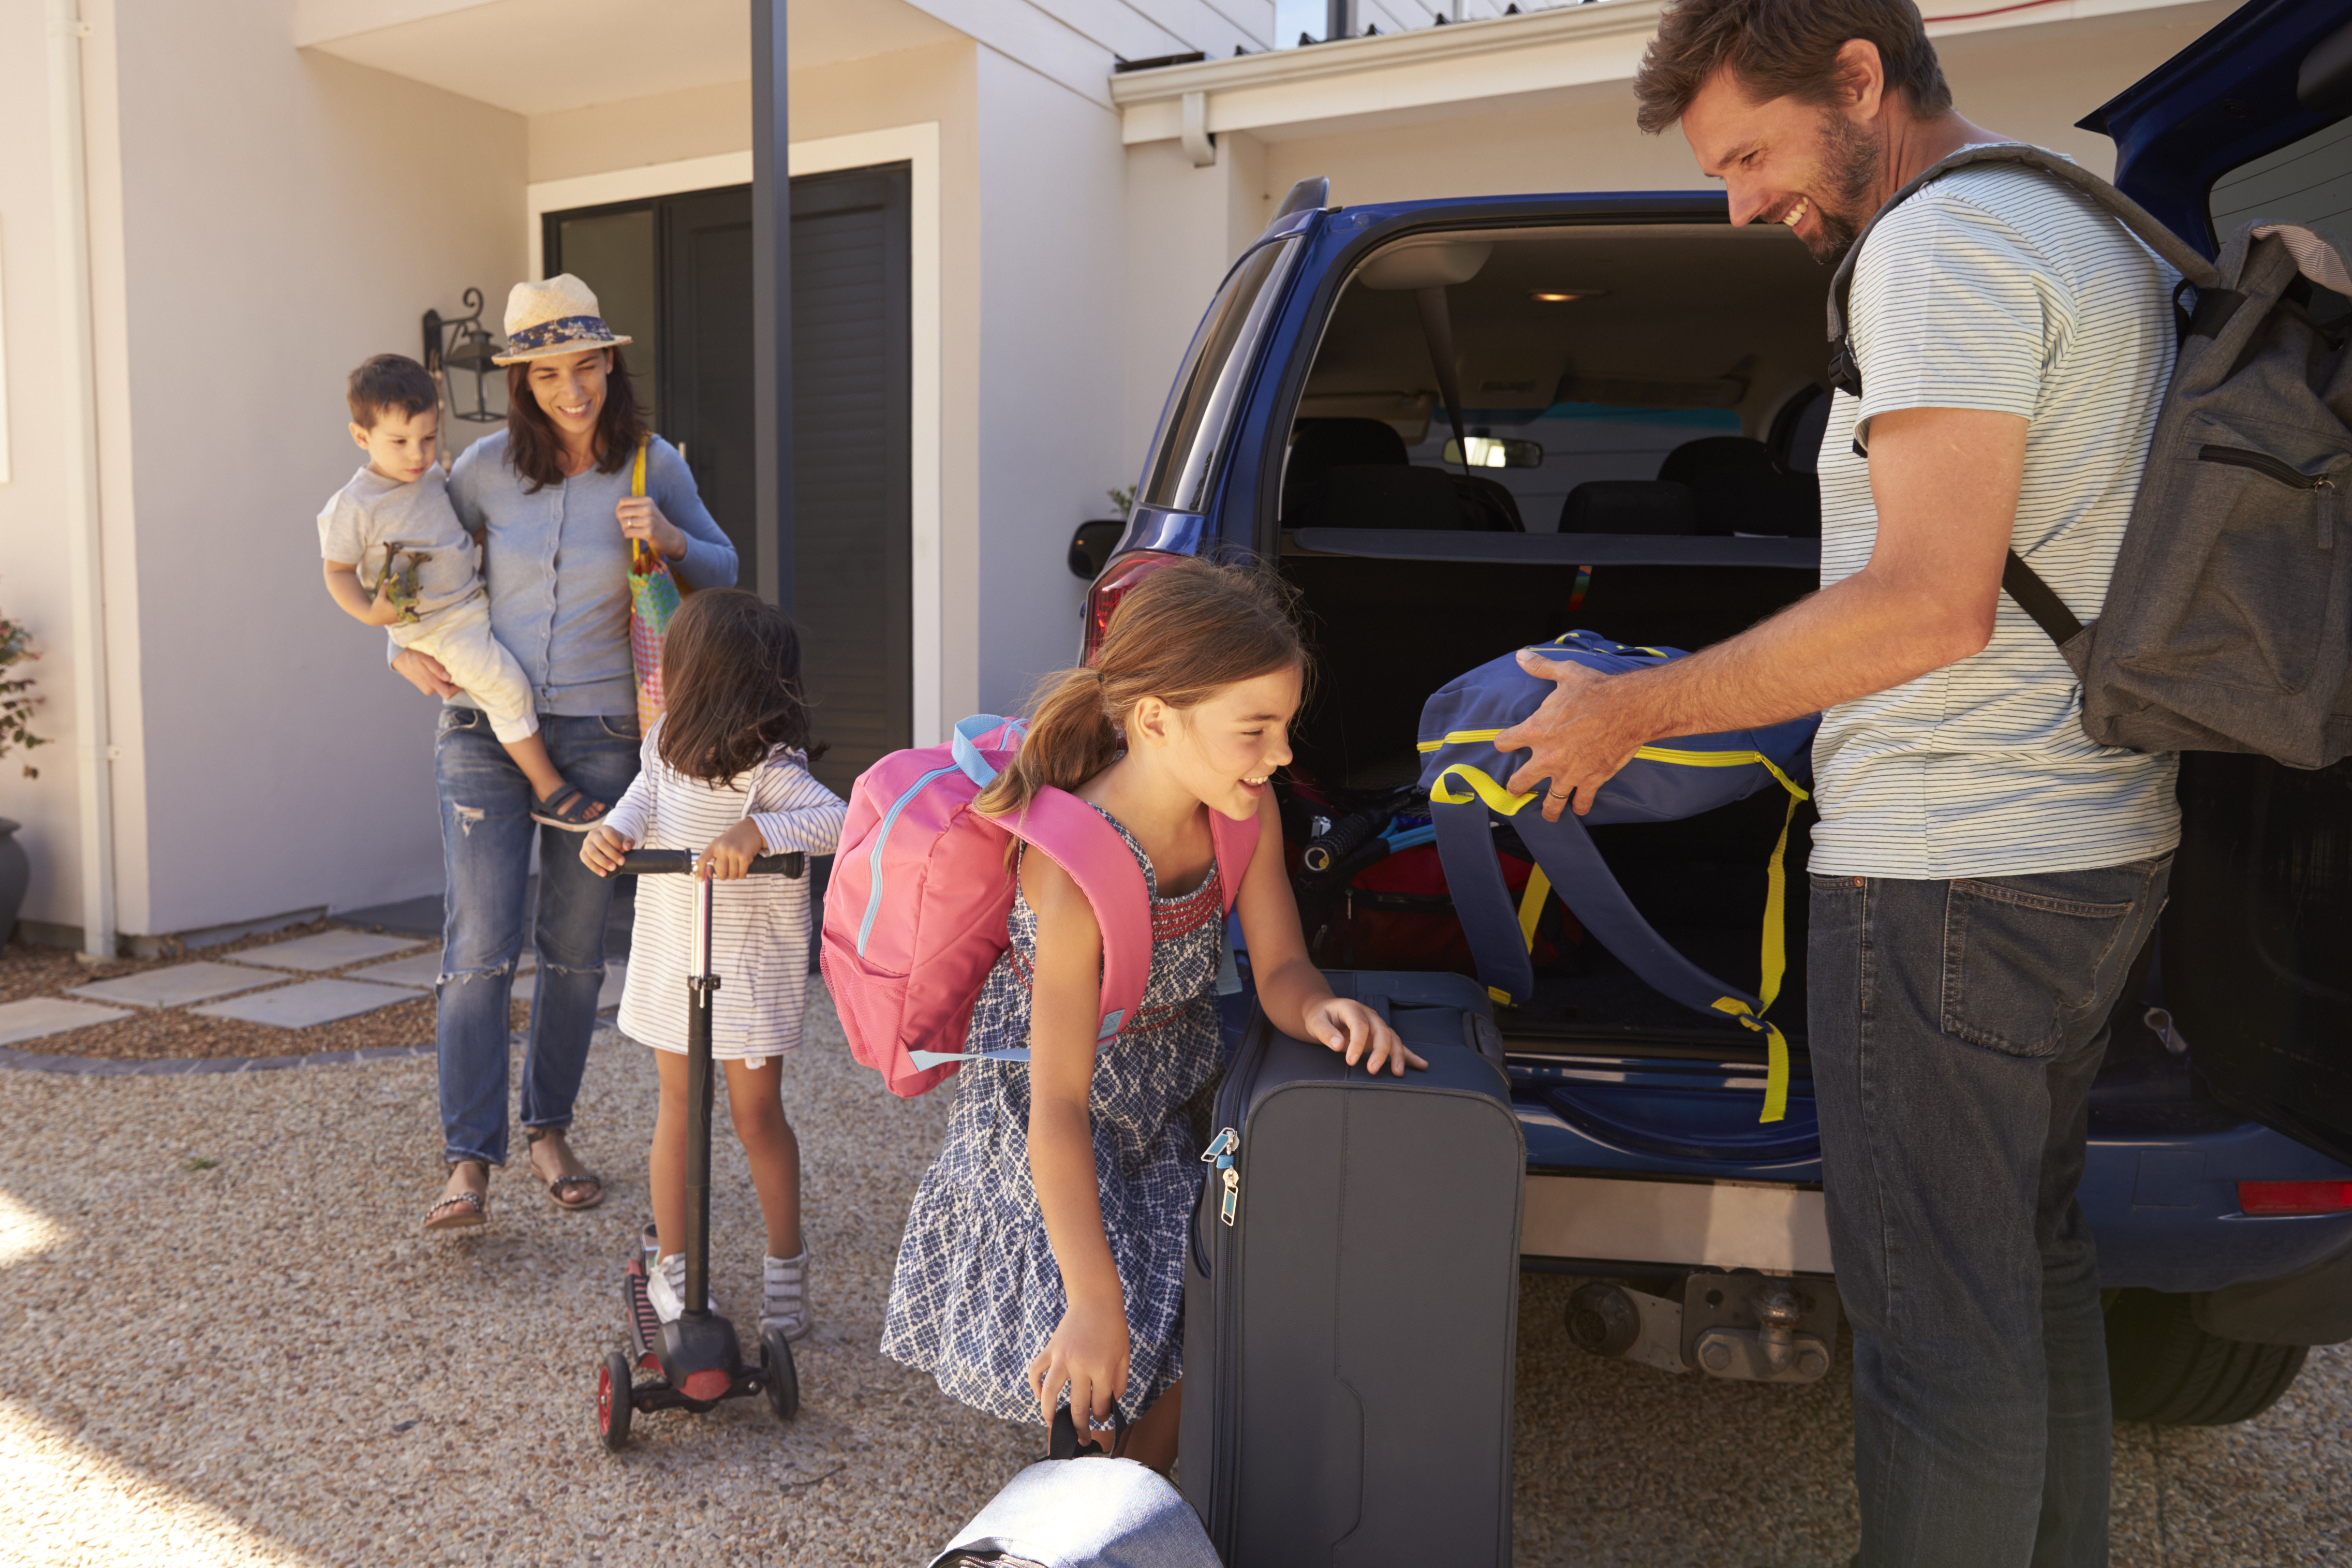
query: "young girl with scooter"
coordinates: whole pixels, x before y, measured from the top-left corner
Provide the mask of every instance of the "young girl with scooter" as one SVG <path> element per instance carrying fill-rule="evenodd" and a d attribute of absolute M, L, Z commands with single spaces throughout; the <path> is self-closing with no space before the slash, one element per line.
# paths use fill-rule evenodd
<path fill-rule="evenodd" d="M 813 755 L 797 631 L 783 612 L 743 590 L 706 590 L 688 597 L 665 635 L 661 669 L 667 710 L 643 741 L 641 773 L 609 815 L 586 836 L 581 859 L 600 876 L 612 874 L 634 847 L 698 850 L 694 879 L 715 878 L 710 959 L 723 981 L 713 995 L 712 1058 L 724 1064 L 728 1105 L 748 1158 L 767 1231 L 761 1324 L 796 1341 L 810 1329 L 797 1139 L 782 1105 L 779 1057 L 799 1043 L 811 951 L 807 879 L 746 875 L 757 856 L 834 850 L 845 805 L 806 771 Z M 645 1289 L 661 1321 L 675 1321 L 685 1309 L 688 1066 L 685 1026 L 695 887 L 688 878 L 653 877 L 639 884 L 629 971 L 617 1021 L 623 1033 L 657 1050 L 660 1096 L 648 1171 L 659 1247 Z"/>
<path fill-rule="evenodd" d="M 1045 855 L 1019 854 L 1008 949 L 990 973 L 971 1013 L 968 1050 L 944 1147 L 919 1185 L 902 1243 L 881 1348 L 894 1358 L 933 1373 L 944 1393 L 1003 1418 L 1050 1423 L 1064 1395 L 1084 1426 L 1119 1423 L 1118 1452 L 1160 1470 L 1174 1462 L 1180 1406 L 1184 1237 L 1202 1178 L 1202 1124 L 1222 1057 L 1213 992 L 1223 952 L 1223 879 L 1239 879 L 1238 912 L 1261 1003 L 1275 1026 L 1381 1070 L 1423 1065 L 1371 1009 L 1336 996 L 1308 959 L 1286 869 L 1271 774 L 1290 761 L 1286 730 L 1302 700 L 1307 655 L 1281 587 L 1265 574 L 1196 560 L 1166 566 L 1133 588 L 1110 620 L 1096 667 L 1066 671 L 1042 685 L 1025 740 L 976 808 L 994 817 L 1018 813 L 1046 787 L 1069 791 L 1103 816 L 1140 865 L 1152 935 L 1150 978 L 1133 1016 L 1097 1027 L 1105 943 L 1091 903 L 1068 873 Z M 1219 864 L 1210 814 L 1260 826 L 1242 864 Z M 1026 1061 L 987 1056 L 1026 1047 Z"/>

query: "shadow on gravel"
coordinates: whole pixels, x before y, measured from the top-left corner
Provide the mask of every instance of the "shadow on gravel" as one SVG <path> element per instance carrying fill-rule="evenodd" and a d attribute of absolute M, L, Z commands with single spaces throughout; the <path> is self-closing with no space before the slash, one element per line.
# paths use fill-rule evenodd
<path fill-rule="evenodd" d="M 562 1214 L 516 1164 L 493 1180 L 490 1226 L 469 1237 L 426 1237 L 415 1225 L 440 1181 L 433 1067 L 428 1058 L 240 1078 L 90 1079 L 13 1072 L 0 1139 L 0 1559 L 81 1564 L 791 1563 L 837 1568 L 919 1563 L 1042 1446 L 1042 1435 L 967 1411 L 874 1350 L 908 1199 L 942 1132 L 949 1094 L 898 1102 L 851 1061 L 819 992 L 803 1049 L 785 1066 L 787 1100 L 806 1150 L 816 1332 L 800 1350 L 803 1414 L 785 1427 L 750 1400 L 703 1417 L 648 1415 L 625 1456 L 605 1457 L 593 1437 L 593 1370 L 620 1337 L 618 1271 L 645 1209 L 643 1159 L 655 1099 L 647 1053 L 607 1031 L 593 1054 L 574 1140 L 610 1184 L 611 1200 L 589 1215 Z M 1855 1541 L 1845 1359 L 1822 1385 L 1792 1390 L 1736 1385 L 1591 1359 L 1569 1345 L 1560 1323 L 1567 1282 L 1531 1275 L 1523 1283 L 1517 1479 L 1518 1563 L 1794 1568 L 1843 1564 Z M 2122 1567 L 2327 1561 L 2352 1528 L 2352 1355 L 2319 1351 L 2293 1394 L 2256 1423 L 2217 1432 L 2119 1432 L 2115 1562 Z M 714 1277 L 722 1309 L 752 1304 L 762 1237 L 739 1150 L 722 1138 L 714 1165 Z"/>

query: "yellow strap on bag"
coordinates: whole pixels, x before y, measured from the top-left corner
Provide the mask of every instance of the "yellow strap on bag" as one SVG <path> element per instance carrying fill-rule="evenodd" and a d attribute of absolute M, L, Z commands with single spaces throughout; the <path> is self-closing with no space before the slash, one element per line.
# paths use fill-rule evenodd
<path fill-rule="evenodd" d="M 1698 751 L 1643 745 L 1635 757 L 1673 765 L 1717 767 L 1758 764 L 1766 768 L 1790 796 L 1783 824 L 1768 861 L 1768 895 L 1760 938 L 1759 1005 L 1753 1008 L 1738 997 L 1727 995 L 1714 1000 L 1712 1006 L 1767 1037 L 1768 1060 L 1765 1099 L 1759 1122 L 1778 1122 L 1785 1118 L 1790 1072 L 1787 1040 L 1765 1016 L 1777 1000 L 1786 970 L 1785 910 L 1786 893 L 1785 853 L 1797 805 L 1811 795 L 1771 760 L 1755 751 Z M 1430 788 L 1433 801 L 1452 805 L 1477 800 L 1508 819 L 1537 797 L 1532 794 L 1513 794 L 1480 768 L 1458 763 L 1444 769 Z M 1539 868 L 1533 873 L 1519 910 L 1520 927 L 1532 946 L 1533 915 L 1541 910 L 1542 896 L 1536 891 L 1539 878 L 1547 893 L 1549 880 Z M 1422 752 L 1434 751 L 1446 744 L 1494 740 L 1499 730 L 1450 732 L 1440 741 L 1421 742 Z M 1497 1000 L 1507 1004 L 1511 998 L 1496 994 Z"/>
<path fill-rule="evenodd" d="M 646 472 L 650 436 L 640 438 L 635 453 L 632 469 L 630 495 L 634 499 L 642 499 L 646 494 Z M 651 552 L 647 542 L 632 538 L 631 542 L 631 570 L 639 574 L 648 571 L 652 563 L 649 558 Z"/>

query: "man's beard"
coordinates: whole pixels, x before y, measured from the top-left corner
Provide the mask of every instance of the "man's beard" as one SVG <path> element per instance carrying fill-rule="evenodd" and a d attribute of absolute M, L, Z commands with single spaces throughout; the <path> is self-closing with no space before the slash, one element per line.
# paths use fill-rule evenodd
<path fill-rule="evenodd" d="M 1827 110 L 1822 115 L 1823 139 L 1822 174 L 1825 190 L 1812 202 L 1820 230 L 1818 237 L 1805 240 L 1816 260 L 1825 265 L 1836 263 L 1852 247 L 1874 211 L 1868 204 L 1883 163 L 1883 149 L 1868 133 L 1842 113 Z"/>

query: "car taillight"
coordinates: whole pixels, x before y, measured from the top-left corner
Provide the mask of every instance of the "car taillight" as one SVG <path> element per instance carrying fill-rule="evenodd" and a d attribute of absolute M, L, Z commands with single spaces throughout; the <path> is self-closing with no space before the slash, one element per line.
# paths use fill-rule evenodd
<path fill-rule="evenodd" d="M 2236 1184 L 2241 1211 L 2247 1215 L 2303 1215 L 2352 1212 L 2352 1180 L 2319 1180 L 2315 1181 L 2254 1181 Z"/>
<path fill-rule="evenodd" d="M 1139 551 L 1117 558 L 1090 589 L 1087 597 L 1082 660 L 1087 667 L 1096 663 L 1112 616 L 1128 593 L 1147 575 L 1189 557 L 1169 552 Z"/>

